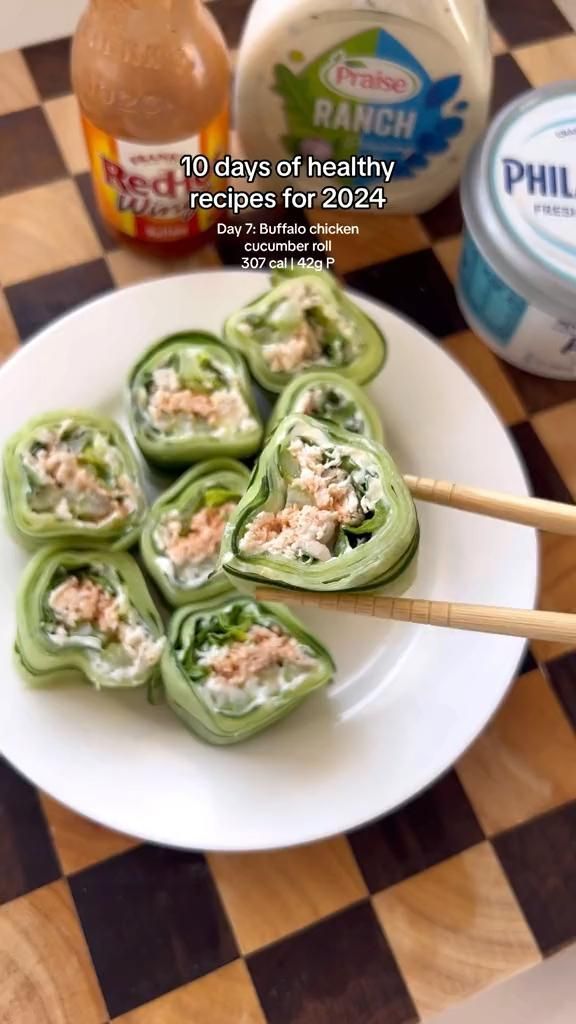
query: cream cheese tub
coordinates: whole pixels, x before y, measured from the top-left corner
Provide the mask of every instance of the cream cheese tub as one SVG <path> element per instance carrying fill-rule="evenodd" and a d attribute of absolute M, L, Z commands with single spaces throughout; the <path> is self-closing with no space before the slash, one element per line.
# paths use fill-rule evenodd
<path fill-rule="evenodd" d="M 473 329 L 501 358 L 533 374 L 559 379 L 576 379 L 576 81 L 565 81 L 524 94 L 502 111 L 470 158 L 461 186 L 465 228 L 457 291 L 460 308 Z"/>
<path fill-rule="evenodd" d="M 370 157 L 394 164 L 391 180 L 385 186 L 387 202 L 383 209 L 393 214 L 425 212 L 456 187 L 468 155 L 486 123 L 492 80 L 492 65 L 484 0 L 256 0 L 252 7 L 238 55 L 235 97 L 235 122 L 245 155 L 252 159 L 268 159 L 271 163 L 301 155 L 309 172 L 312 158 L 314 178 L 303 172 L 298 178 L 270 178 L 267 185 L 280 190 L 289 184 L 319 192 L 329 186 L 377 189 L 383 178 L 352 173 L 352 158 Z M 351 176 L 328 177 L 322 173 L 329 163 L 349 167 Z"/>

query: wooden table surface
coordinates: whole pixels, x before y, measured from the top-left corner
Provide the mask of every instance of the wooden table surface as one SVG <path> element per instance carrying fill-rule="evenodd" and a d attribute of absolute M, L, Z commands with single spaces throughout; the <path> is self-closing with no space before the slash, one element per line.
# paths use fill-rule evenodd
<path fill-rule="evenodd" d="M 576 938 L 576 651 L 535 642 L 504 707 L 481 738 L 446 777 L 404 809 L 359 831 L 306 848 L 255 855 L 219 855 L 175 852 L 143 845 L 86 821 L 34 789 L 0 759 L 0 1021 L 5 1024 L 317 1024 L 402 1024 L 430 1016 L 535 963 Z M 182 263 L 165 266 L 117 247 L 103 232 L 96 215 L 68 70 L 68 39 L 0 55 L 0 353 L 5 358 L 48 321 L 98 294 L 174 270 L 236 263 L 239 246 L 229 239 Z M 461 215 L 456 195 L 422 218 L 375 217 L 364 223 L 360 239 L 336 240 L 337 270 L 351 285 L 399 309 L 431 331 L 488 393 L 523 455 L 537 495 L 569 502 L 576 498 L 576 385 L 538 379 L 504 365 L 468 330 L 455 302 L 453 286 L 460 243 Z M 528 87 L 576 76 L 576 0 L 490 0 L 496 68 L 494 111 Z M 543 537 L 540 607 L 575 611 L 576 538 Z M 215 0 L 212 6 L 235 48 L 247 5 L 246 0 Z"/>

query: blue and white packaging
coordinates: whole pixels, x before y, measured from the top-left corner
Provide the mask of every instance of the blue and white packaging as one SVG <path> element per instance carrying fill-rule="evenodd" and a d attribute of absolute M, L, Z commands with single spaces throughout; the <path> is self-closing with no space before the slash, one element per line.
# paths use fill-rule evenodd
<path fill-rule="evenodd" d="M 457 291 L 459 304 L 472 329 L 502 358 L 531 373 L 558 379 L 576 379 L 576 81 L 567 81 L 527 93 L 504 109 L 471 156 L 462 181 L 461 192 L 465 228 Z"/>

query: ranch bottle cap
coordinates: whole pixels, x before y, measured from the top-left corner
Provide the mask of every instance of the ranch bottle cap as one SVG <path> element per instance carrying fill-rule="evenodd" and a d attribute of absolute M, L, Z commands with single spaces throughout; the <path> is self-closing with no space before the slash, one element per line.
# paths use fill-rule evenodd
<path fill-rule="evenodd" d="M 576 303 L 576 81 L 566 81 L 526 93 L 505 108 L 493 123 L 471 157 L 462 182 L 462 203 L 467 224 L 478 246 L 494 269 L 515 289 L 544 307 L 555 306 L 574 311 Z"/>

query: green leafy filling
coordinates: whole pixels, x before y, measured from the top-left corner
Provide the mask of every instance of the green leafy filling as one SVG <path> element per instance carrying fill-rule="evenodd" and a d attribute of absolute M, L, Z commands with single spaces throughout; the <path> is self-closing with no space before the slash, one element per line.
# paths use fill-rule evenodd
<path fill-rule="evenodd" d="M 220 368 L 209 355 L 203 352 L 184 352 L 172 352 L 169 357 L 151 368 L 145 370 L 142 374 L 141 383 L 144 388 L 149 400 L 156 387 L 154 375 L 157 370 L 174 370 L 178 378 L 181 388 L 200 394 L 210 394 L 215 391 L 225 389 L 228 385 L 226 377 Z"/>
<path fill-rule="evenodd" d="M 311 410 L 311 414 L 315 417 L 341 426 L 348 431 L 361 435 L 365 433 L 365 421 L 360 411 L 352 400 L 348 399 L 342 392 L 333 387 L 327 386 L 313 389 L 311 393 L 320 391 L 319 401 L 315 395 Z"/>
<path fill-rule="evenodd" d="M 228 503 L 232 503 L 237 504 L 241 496 L 238 492 L 234 492 L 222 487 L 215 487 L 207 490 L 203 497 L 203 506 L 210 508 L 217 508 Z"/>
<path fill-rule="evenodd" d="M 263 346 L 276 342 L 288 341 L 304 327 L 311 330 L 321 351 L 321 357 L 314 362 L 322 361 L 332 366 L 339 367 L 348 365 L 357 353 L 357 346 L 343 329 L 343 323 L 352 327 L 352 323 L 341 308 L 332 309 L 319 293 L 313 292 L 306 299 L 312 298 L 314 303 L 303 309 L 297 299 L 303 285 L 301 280 L 292 283 L 291 287 L 283 286 L 282 294 L 276 294 L 260 309 L 248 309 L 242 314 L 241 323 L 247 327 L 257 343 Z"/>
<path fill-rule="evenodd" d="M 214 646 L 224 647 L 236 642 L 246 642 L 251 627 L 257 624 L 268 625 L 263 619 L 255 605 L 249 604 L 233 604 L 216 613 L 197 618 L 192 635 L 186 638 L 186 644 L 177 651 L 177 656 L 191 681 L 201 683 L 211 674 L 209 668 L 198 663 L 198 657 L 206 650 Z"/>

